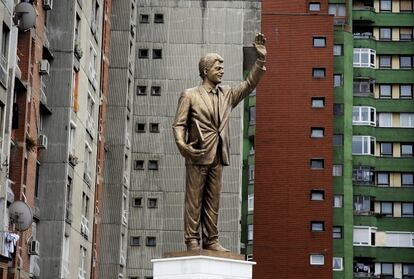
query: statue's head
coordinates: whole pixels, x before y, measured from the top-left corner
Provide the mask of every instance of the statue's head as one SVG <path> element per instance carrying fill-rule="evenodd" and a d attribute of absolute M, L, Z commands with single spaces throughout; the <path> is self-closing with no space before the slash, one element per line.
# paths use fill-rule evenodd
<path fill-rule="evenodd" d="M 213 83 L 216 84 L 220 83 L 223 75 L 224 73 L 223 62 L 223 58 L 219 55 L 215 53 L 209 53 L 200 59 L 199 64 L 199 72 L 200 76 L 204 81 L 206 78 L 209 80 Z"/>

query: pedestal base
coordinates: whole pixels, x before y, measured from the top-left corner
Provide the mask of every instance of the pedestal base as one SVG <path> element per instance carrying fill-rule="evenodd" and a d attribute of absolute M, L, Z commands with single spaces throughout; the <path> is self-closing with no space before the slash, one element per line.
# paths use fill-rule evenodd
<path fill-rule="evenodd" d="M 153 278 L 156 279 L 252 279 L 252 266 L 256 263 L 247 261 L 232 259 L 228 257 L 216 257 L 201 255 L 193 255 L 195 256 L 173 257 L 152 260 L 153 266 Z M 169 256 L 176 253 L 169 253 L 171 254 L 166 256 Z"/>

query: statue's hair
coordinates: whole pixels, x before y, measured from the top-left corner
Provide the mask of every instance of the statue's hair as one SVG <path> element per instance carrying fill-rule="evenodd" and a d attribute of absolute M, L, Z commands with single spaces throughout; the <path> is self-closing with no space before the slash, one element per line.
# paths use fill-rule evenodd
<path fill-rule="evenodd" d="M 206 75 L 205 76 L 205 71 L 209 71 L 216 61 L 218 61 L 222 63 L 224 61 L 222 57 L 219 55 L 215 53 L 207 53 L 205 56 L 200 59 L 199 64 L 199 73 L 201 78 L 204 79 Z"/>

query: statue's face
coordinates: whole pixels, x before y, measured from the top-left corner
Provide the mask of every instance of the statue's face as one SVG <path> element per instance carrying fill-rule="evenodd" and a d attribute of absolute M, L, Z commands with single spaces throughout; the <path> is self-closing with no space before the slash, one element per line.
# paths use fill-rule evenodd
<path fill-rule="evenodd" d="M 216 61 L 212 67 L 208 70 L 207 75 L 207 79 L 212 82 L 212 83 L 217 84 L 221 83 L 224 72 L 223 63 L 219 61 Z"/>

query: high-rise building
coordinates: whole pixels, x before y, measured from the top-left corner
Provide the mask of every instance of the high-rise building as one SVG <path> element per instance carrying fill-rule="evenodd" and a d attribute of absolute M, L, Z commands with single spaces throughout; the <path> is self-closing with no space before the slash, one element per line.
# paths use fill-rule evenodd
<path fill-rule="evenodd" d="M 259 263 L 254 269 L 254 278 L 411 278 L 414 274 L 414 259 L 411 252 L 414 227 L 412 220 L 414 199 L 413 176 L 414 109 L 413 98 L 413 28 L 414 18 L 412 1 L 381 0 L 363 1 L 295 1 L 281 2 L 264 0 L 262 4 L 262 29 L 268 38 L 268 70 L 257 91 L 257 112 L 255 140 L 255 166 L 253 259 Z"/>

